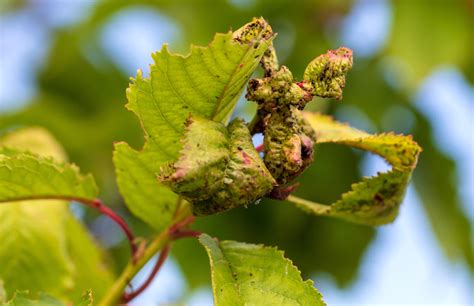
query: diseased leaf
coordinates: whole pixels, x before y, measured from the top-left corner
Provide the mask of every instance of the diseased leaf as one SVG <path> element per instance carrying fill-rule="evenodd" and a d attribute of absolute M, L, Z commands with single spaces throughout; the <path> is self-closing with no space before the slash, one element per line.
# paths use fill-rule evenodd
<path fill-rule="evenodd" d="M 249 244 L 232 241 L 219 241 L 203 233 L 199 238 L 200 243 L 204 246 L 208 254 L 210 261 L 214 300 L 215 306 L 226 305 L 325 305 L 321 295 L 313 285 L 313 281 L 309 280 L 303 281 L 299 270 L 293 265 L 291 261 L 283 256 L 283 252 L 271 247 L 266 247 L 262 245 Z"/>
<path fill-rule="evenodd" d="M 392 165 L 392 170 L 385 173 L 379 173 L 376 177 L 363 178 L 361 182 L 352 185 L 352 190 L 342 195 L 341 199 L 330 205 L 323 205 L 302 200 L 297 200 L 295 204 L 302 209 L 318 215 L 333 216 L 357 223 L 371 225 L 379 225 L 392 222 L 396 217 L 412 172 L 416 165 L 421 148 L 413 141 L 411 136 L 396 135 L 391 133 L 372 135 L 333 120 L 330 116 L 314 113 L 304 112 L 304 116 L 315 130 L 318 144 L 327 143 L 333 143 L 345 145 L 372 152 L 382 157 Z"/>
<path fill-rule="evenodd" d="M 15 293 L 10 301 L 1 305 L 8 306 L 66 306 L 62 302 L 55 298 L 49 295 L 42 293 L 41 292 L 37 298 L 31 296 L 27 291 L 19 291 Z"/>
<path fill-rule="evenodd" d="M 173 208 L 176 202 L 176 196 L 164 188 L 159 186 L 156 177 L 160 167 L 177 159 L 181 146 L 179 142 L 183 135 L 185 119 L 191 114 L 216 121 L 227 122 L 248 80 L 257 67 L 264 52 L 270 46 L 273 36 L 270 26 L 262 19 L 255 20 L 233 33 L 217 34 L 207 47 L 191 46 L 191 51 L 188 57 L 170 53 L 165 44 L 161 50 L 152 55 L 154 63 L 150 68 L 150 77 L 145 78 L 140 69 L 127 90 L 128 103 L 126 107 L 137 115 L 144 130 L 146 141 L 144 148 L 139 152 L 122 143 L 116 145 L 114 156 L 114 160 L 119 188 L 130 210 L 138 217 L 156 229 L 162 229 L 170 220 L 174 212 Z M 138 180 L 143 187 L 137 186 Z"/>
<path fill-rule="evenodd" d="M 342 99 L 342 94 L 346 81 L 346 75 L 349 70 L 351 70 L 353 63 L 353 57 L 352 50 L 342 47 L 335 50 L 330 50 L 326 53 L 319 56 L 310 62 L 304 72 L 304 81 L 311 83 L 309 84 L 302 83 L 304 87 L 309 89 L 315 95 L 322 97 L 329 98 Z"/>
<path fill-rule="evenodd" d="M 233 120 L 227 127 L 221 123 L 194 116 L 187 118 L 185 136 L 183 140 L 183 148 L 177 161 L 162 171 L 160 175 L 160 181 L 169 186 L 174 191 L 192 204 L 192 210 L 195 215 L 210 215 L 238 207 L 252 204 L 263 196 L 277 184 L 265 166 L 253 145 L 250 133 L 244 121 L 240 119 Z"/>
<path fill-rule="evenodd" d="M 63 149 L 48 132 L 39 128 L 28 128 L 10 134 L 0 139 L 0 152 L 9 155 L 0 155 L 2 159 L 0 163 L 12 174 L 7 177 L 2 177 L 1 182 L 12 182 L 12 178 L 19 179 L 24 173 L 23 182 L 28 189 L 17 189 L 20 193 L 11 194 L 0 184 L 1 199 L 15 201 L 0 203 L 0 277 L 5 283 L 6 292 L 11 295 L 17 290 L 28 290 L 33 294 L 40 292 L 47 292 L 66 301 L 77 301 L 85 290 L 93 287 L 99 294 L 103 294 L 112 281 L 112 275 L 103 264 L 101 253 L 85 229 L 71 214 L 65 201 L 49 200 L 31 200 L 17 201 L 21 197 L 36 198 L 36 191 L 40 192 L 41 197 L 58 196 L 48 191 L 59 192 L 61 197 L 66 194 L 61 192 L 62 186 L 70 186 L 74 196 L 92 196 L 97 191 L 91 177 L 85 180 L 90 188 L 77 188 L 73 182 L 77 182 L 80 177 L 75 167 L 70 167 L 66 171 L 60 162 L 65 159 Z M 39 157 L 32 154 L 42 154 L 49 157 Z M 48 172 L 42 174 L 45 168 Z M 8 144 L 8 148 L 1 147 Z M 30 165 L 37 165 L 36 169 Z M 27 161 L 22 167 L 21 163 Z"/>

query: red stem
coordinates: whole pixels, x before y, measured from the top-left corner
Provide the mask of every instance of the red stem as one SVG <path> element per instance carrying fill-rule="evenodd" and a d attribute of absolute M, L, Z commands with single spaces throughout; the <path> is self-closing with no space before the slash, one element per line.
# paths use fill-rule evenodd
<path fill-rule="evenodd" d="M 199 237 L 199 236 L 203 233 L 198 231 L 192 230 L 178 230 L 171 234 L 171 238 L 174 240 L 190 237 L 195 238 Z"/>
<path fill-rule="evenodd" d="M 102 213 L 107 216 L 115 222 L 123 231 L 130 243 L 131 250 L 133 255 L 137 252 L 138 248 L 137 244 L 135 242 L 135 238 L 133 233 L 126 222 L 111 209 L 103 204 L 100 200 L 96 200 L 98 204 L 98 210 Z"/>
<path fill-rule="evenodd" d="M 168 230 L 169 235 L 172 235 L 179 230 L 184 227 L 194 222 L 196 217 L 191 215 L 178 222 L 177 222 L 171 226 Z"/>
<path fill-rule="evenodd" d="M 129 302 L 144 291 L 151 283 L 159 271 L 167 257 L 169 253 L 170 249 L 170 243 L 168 243 L 162 250 L 156 263 L 152 271 L 143 284 L 137 289 L 129 293 L 124 293 L 122 300 L 125 303 Z M 172 242 L 173 241 L 181 238 L 190 237 L 198 237 L 202 233 L 197 231 L 185 229 L 182 229 L 195 221 L 195 216 L 189 216 L 171 226 L 170 226 L 168 230 L 168 234 Z"/>
<path fill-rule="evenodd" d="M 159 271 L 168 256 L 168 255 L 170 251 L 170 244 L 166 244 L 160 253 L 159 258 L 158 258 L 152 271 L 146 280 L 137 290 L 133 291 L 130 293 L 124 293 L 123 298 L 122 296 L 122 301 L 126 303 L 129 302 L 144 291 L 151 283 Z"/>
<path fill-rule="evenodd" d="M 128 240 L 130 245 L 132 255 L 132 259 L 135 263 L 136 259 L 136 255 L 138 250 L 138 246 L 135 241 L 135 238 L 132 231 L 126 222 L 110 208 L 106 206 L 103 202 L 98 199 L 93 200 L 89 201 L 82 200 L 78 200 L 78 202 L 85 204 L 96 209 L 103 214 L 109 218 L 113 221 L 121 228 Z"/>

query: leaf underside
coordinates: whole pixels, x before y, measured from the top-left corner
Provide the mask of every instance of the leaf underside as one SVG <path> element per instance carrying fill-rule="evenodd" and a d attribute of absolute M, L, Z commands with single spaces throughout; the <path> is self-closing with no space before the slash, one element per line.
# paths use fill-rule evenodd
<path fill-rule="evenodd" d="M 188 57 L 170 53 L 165 44 L 161 50 L 152 55 L 154 63 L 150 68 L 150 77 L 145 78 L 140 69 L 127 90 L 128 103 L 126 107 L 137 115 L 143 128 L 146 142 L 141 152 L 135 150 L 125 143 L 119 143 L 115 145 L 114 160 L 119 188 L 130 211 L 157 230 L 163 229 L 169 223 L 173 215 L 177 196 L 168 189 L 157 182 L 157 175 L 161 167 L 177 159 L 181 146 L 180 141 L 184 132 L 184 122 L 190 113 L 213 121 L 227 122 L 249 78 L 257 67 L 263 54 L 271 43 L 273 37 L 265 37 L 262 30 L 251 43 L 238 43 L 233 40 L 233 33 L 217 34 L 207 47 L 191 46 L 191 51 Z"/>
<path fill-rule="evenodd" d="M 314 286 L 311 280 L 303 281 L 299 270 L 293 265 L 291 261 L 283 256 L 283 252 L 272 247 L 229 241 L 219 241 L 203 233 L 199 238 L 200 243 L 204 246 L 208 254 L 210 261 L 214 300 L 215 306 L 228 305 L 325 305 L 320 294 Z"/>
<path fill-rule="evenodd" d="M 316 132 L 318 144 L 331 143 L 344 145 L 374 153 L 384 158 L 393 167 L 389 172 L 379 173 L 374 177 L 364 177 L 361 182 L 353 184 L 351 190 L 341 196 L 340 200 L 327 206 L 319 205 L 314 205 L 310 203 L 296 203 L 297 206 L 309 212 L 319 215 L 333 216 L 357 223 L 371 225 L 380 225 L 392 222 L 396 217 L 412 173 L 416 165 L 421 148 L 413 141 L 411 136 L 398 135 L 391 133 L 372 135 L 336 121 L 328 116 L 317 113 L 304 112 L 304 116 Z"/>

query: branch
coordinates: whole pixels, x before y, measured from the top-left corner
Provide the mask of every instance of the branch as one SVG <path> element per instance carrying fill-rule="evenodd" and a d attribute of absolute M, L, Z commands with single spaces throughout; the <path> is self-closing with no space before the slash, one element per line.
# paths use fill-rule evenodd
<path fill-rule="evenodd" d="M 183 238 L 195 238 L 199 237 L 202 233 L 203 232 L 192 230 L 179 230 L 172 234 L 171 237 L 174 240 L 172 241 L 177 240 Z"/>
<path fill-rule="evenodd" d="M 138 246 L 136 243 L 134 235 L 132 231 L 126 222 L 111 209 L 104 204 L 98 199 L 95 200 L 84 202 L 85 201 L 79 202 L 88 205 L 96 209 L 101 213 L 107 216 L 113 221 L 121 228 L 128 240 L 130 245 L 132 256 L 133 261 L 137 261 Z"/>
<path fill-rule="evenodd" d="M 133 278 L 154 255 L 171 243 L 175 239 L 172 235 L 178 232 L 180 228 L 179 225 L 186 226 L 194 221 L 194 217 L 189 209 L 180 209 L 173 220 L 175 223 L 158 234 L 155 238 L 145 249 L 139 258 L 134 262 L 129 262 L 118 279 L 115 282 L 107 293 L 98 304 L 100 306 L 104 306 L 117 305 L 120 301 L 121 298 L 126 299 L 128 294 L 123 294 L 128 284 Z M 158 271 L 154 272 L 155 268 L 149 277 L 148 277 L 146 282 L 151 281 Z M 140 291 L 140 293 L 147 287 Z M 133 298 L 138 295 L 137 293 Z M 161 267 L 161 264 L 158 269 Z"/>
<path fill-rule="evenodd" d="M 98 304 L 100 306 L 105 306 L 118 305 L 121 298 L 125 289 L 129 283 L 133 278 L 150 259 L 160 250 L 171 241 L 170 237 L 168 235 L 168 230 L 166 229 L 159 234 L 144 251 L 142 255 L 138 258 L 136 262 L 129 262 L 118 279 L 114 283 L 107 293 Z"/>
<path fill-rule="evenodd" d="M 130 293 L 124 293 L 122 300 L 125 303 L 129 302 L 144 291 L 152 282 L 167 258 L 169 254 L 171 246 L 169 242 L 168 244 L 167 244 L 163 247 L 152 271 L 146 280 L 137 290 L 133 291 Z"/>

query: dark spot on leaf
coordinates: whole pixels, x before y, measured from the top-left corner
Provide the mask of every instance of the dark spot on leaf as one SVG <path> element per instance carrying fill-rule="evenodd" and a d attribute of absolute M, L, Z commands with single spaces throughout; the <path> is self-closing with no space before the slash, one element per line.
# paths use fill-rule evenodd
<path fill-rule="evenodd" d="M 379 201 L 377 202 L 382 202 L 384 199 L 382 195 L 378 193 L 377 192 L 374 196 L 374 200 Z"/>

